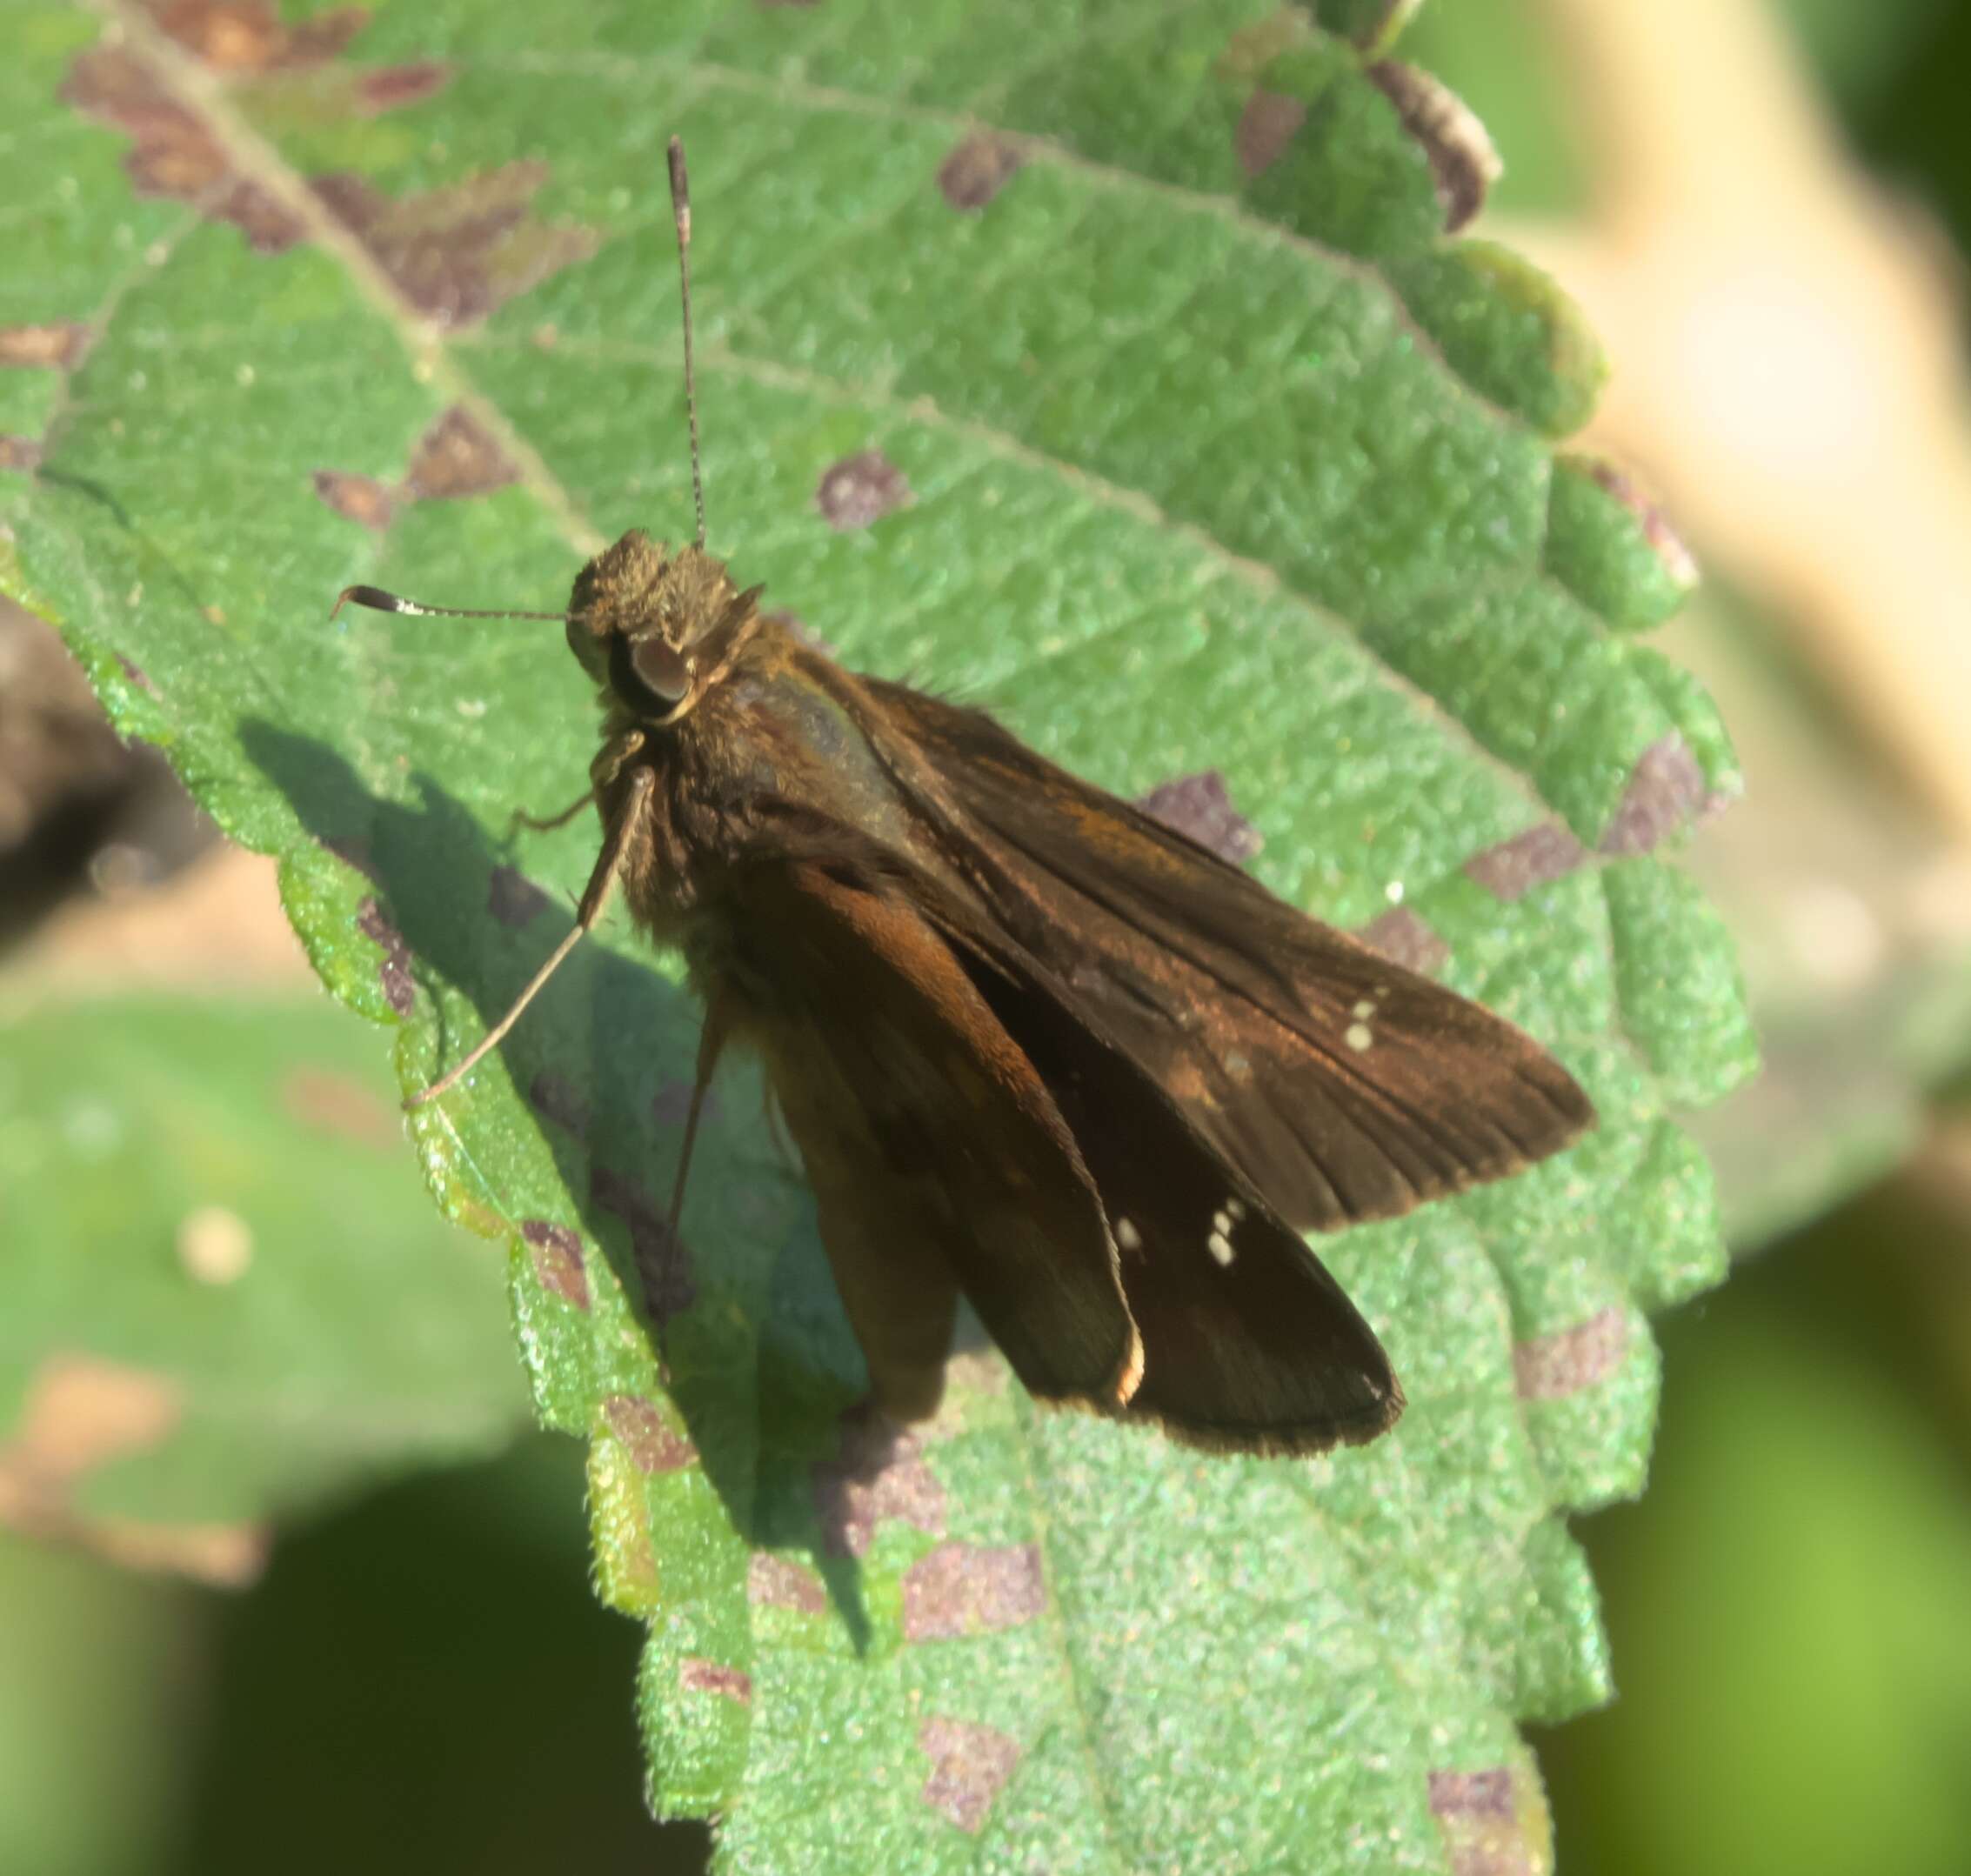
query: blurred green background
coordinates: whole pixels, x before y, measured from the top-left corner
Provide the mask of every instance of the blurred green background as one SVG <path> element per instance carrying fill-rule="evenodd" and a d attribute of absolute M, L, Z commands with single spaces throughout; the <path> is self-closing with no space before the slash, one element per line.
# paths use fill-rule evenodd
<path fill-rule="evenodd" d="M 1744 744 L 1752 797 L 1699 840 L 1693 861 L 1740 926 L 1773 1070 L 1713 1131 L 1742 1259 L 1725 1289 L 1663 1321 L 1664 1408 L 1648 1495 L 1580 1526 L 1606 1601 L 1620 1698 L 1611 1709 L 1538 1735 L 1564 1871 L 1955 1876 L 1971 1866 L 1971 937 L 1928 908 L 1971 836 L 1899 765 L 1893 724 L 1854 702 L 1800 638 L 1790 606 L 1700 531 L 1692 543 L 1716 575 L 1674 645 L 1712 682 Z M 53 1876 L 401 1866 L 467 1871 L 693 1869 L 704 1861 L 703 1826 L 654 1827 L 642 1812 L 631 1705 L 638 1632 L 591 1598 L 578 1445 L 524 1434 L 496 1457 L 429 1470 L 284 1527 L 264 1574 L 244 1592 L 123 1570 L 80 1551 L 0 1532 L 0 1610 L 35 1610 L 32 1622 L 0 1619 L 0 1867 Z M 1971 10 L 1943 0 L 1771 0 L 1806 107 L 1823 111 L 1887 217 L 1906 217 L 1963 335 L 1962 257 L 1971 254 Z M 1507 161 L 1487 230 L 1532 246 L 1595 238 L 1607 205 L 1566 7 L 1537 0 L 1434 0 L 1403 43 L 1478 108 Z M 124 820 L 144 791 L 121 778 L 37 861 L 59 885 L 60 852 L 110 853 L 145 849 Z M 1800 895 L 1830 878 L 1879 918 L 1874 949 L 1841 971 L 1809 967 L 1852 905 Z M 1705 11 L 1686 6 L 1687 56 L 1702 60 Z M 1801 939 L 1800 905 L 1823 921 Z"/>

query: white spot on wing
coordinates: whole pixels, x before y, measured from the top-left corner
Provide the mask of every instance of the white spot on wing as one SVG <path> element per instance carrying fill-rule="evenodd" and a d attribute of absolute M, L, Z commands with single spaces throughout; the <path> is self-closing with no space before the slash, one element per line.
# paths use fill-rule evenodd
<path fill-rule="evenodd" d="M 1370 1048 L 1373 1040 L 1373 1032 L 1366 1022 L 1356 1022 L 1350 1025 L 1345 1034 L 1345 1040 L 1350 1048 L 1358 1051 L 1365 1051 Z"/>
<path fill-rule="evenodd" d="M 1126 1218 L 1118 1218 L 1114 1223 L 1114 1233 L 1118 1245 L 1123 1252 L 1134 1252 L 1140 1250 L 1142 1243 L 1140 1233 L 1132 1221 Z"/>
<path fill-rule="evenodd" d="M 1207 1248 L 1213 1259 L 1222 1267 L 1230 1265 L 1234 1259 L 1234 1249 L 1228 1238 L 1221 1232 L 1214 1230 L 1207 1238 Z"/>

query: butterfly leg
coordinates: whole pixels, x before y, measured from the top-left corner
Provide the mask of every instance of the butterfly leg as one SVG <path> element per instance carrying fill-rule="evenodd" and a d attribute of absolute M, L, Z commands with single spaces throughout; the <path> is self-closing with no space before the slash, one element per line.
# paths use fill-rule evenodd
<path fill-rule="evenodd" d="M 524 810 L 516 809 L 511 817 L 508 828 L 509 839 L 522 828 L 535 831 L 549 831 L 565 825 L 592 802 L 594 796 L 591 791 L 586 791 L 566 807 L 548 817 L 537 817 Z"/>
<path fill-rule="evenodd" d="M 692 1094 L 688 1112 L 666 1225 L 664 1254 L 666 1261 L 666 1291 L 680 1250 L 681 1218 L 689 1169 L 704 1105 L 721 1051 L 730 1032 L 730 1001 L 724 991 L 715 989 L 706 1005 L 698 1048 Z M 657 1321 L 659 1368 L 666 1380 L 669 1373 L 665 1338 L 667 1319 L 659 1315 Z"/>
<path fill-rule="evenodd" d="M 605 907 L 634 831 L 645 814 L 655 784 L 653 773 L 647 768 L 638 770 L 583 894 L 575 925 L 516 998 L 510 1009 L 466 1058 L 442 1078 L 405 1101 L 406 1109 L 421 1105 L 449 1091 L 508 1035 L 524 1011 L 569 955 L 581 938 L 595 925 Z"/>

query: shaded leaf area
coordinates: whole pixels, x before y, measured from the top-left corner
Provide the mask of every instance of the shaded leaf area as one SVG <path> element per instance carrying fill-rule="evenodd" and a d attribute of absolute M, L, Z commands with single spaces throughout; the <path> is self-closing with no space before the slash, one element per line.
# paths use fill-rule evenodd
<path fill-rule="evenodd" d="M 536 1433 L 489 1460 L 443 1466 L 282 1525 L 264 1573 L 247 1591 L 221 1597 L 0 1532 L 0 1597 L 34 1619 L 8 1623 L 0 1684 L 0 1831 L 12 1869 L 94 1876 L 210 1876 L 264 1866 L 271 1841 L 293 1876 L 333 1876 L 357 1866 L 386 1876 L 431 1866 L 511 1876 L 561 1864 L 578 1839 L 584 1876 L 700 1876 L 706 1859 L 705 1826 L 651 1824 L 640 1799 L 636 1735 L 625 1723 L 623 1690 L 635 1663 L 637 1630 L 596 1604 L 588 1589 L 580 1455 L 571 1441 Z"/>
<path fill-rule="evenodd" d="M 509 839 L 512 809 L 554 810 L 582 788 L 593 718 L 554 628 L 323 614 L 357 578 L 452 604 L 554 605 L 582 553 L 628 524 L 681 531 L 689 515 L 662 137 L 691 146 L 712 546 L 852 664 L 954 689 L 1106 786 L 1199 808 L 1276 890 L 1500 1008 L 1554 1046 L 1594 1095 L 1604 1125 L 1576 1151 L 1509 1185 L 1321 1246 L 1384 1337 L 1412 1400 L 1400 1430 L 1366 1451 L 1306 1465 L 1205 1459 L 1105 1424 L 1039 1414 L 982 1347 L 963 1355 L 941 1419 L 903 1440 L 857 1413 L 865 1379 L 816 1242 L 811 1204 L 744 1066 L 721 1072 L 679 1245 L 663 1228 L 697 1025 L 674 971 L 611 927 L 557 978 L 499 1058 L 414 1123 L 428 1178 L 449 1216 L 509 1240 L 514 1319 L 542 1417 L 587 1436 L 601 1592 L 649 1625 L 638 1697 L 658 1809 L 719 1813 L 728 1867 L 1444 1869 L 1547 1854 L 1539 1784 L 1513 1721 L 1578 1711 L 1608 1686 L 1592 1589 L 1559 1514 L 1639 1487 L 1657 1370 L 1642 1313 L 1714 1280 L 1722 1263 L 1708 1172 L 1675 1118 L 1743 1076 L 1751 1050 L 1722 930 L 1658 851 L 1737 783 L 1728 745 L 1698 688 L 1634 638 L 1684 581 L 1614 477 L 1556 461 L 1544 437 L 1593 397 L 1594 349 L 1553 287 L 1497 250 L 1448 245 L 1433 160 L 1353 45 L 1256 5 L 960 8 L 584 8 L 545 46 L 535 17 L 463 4 L 381 12 L 340 56 L 222 71 L 130 14 L 124 43 L 305 235 L 276 253 L 118 173 L 128 137 L 52 102 L 97 29 L 57 8 L 35 14 L 37 57 L 6 77 L 49 269 L 5 284 L 8 320 L 83 323 L 91 343 L 47 393 L 38 477 L 6 493 L 20 592 L 62 622 L 122 728 L 160 742 L 233 838 L 280 856 L 285 901 L 324 981 L 354 1009 L 398 1026 L 398 1074 L 416 1087 L 478 1037 L 566 930 L 595 830 Z M 430 230 L 415 279 L 393 236 L 414 221 Z M 652 1319 L 664 1320 L 671 1385 L 658 1385 Z M 528 159 L 524 220 L 502 174 Z"/>
<path fill-rule="evenodd" d="M 525 1403 L 507 1367 L 485 1252 L 434 1219 L 402 1154 L 402 1125 L 370 1041 L 324 1000 L 242 1004 L 158 996 L 48 1005 L 6 1021 L 0 1054 L 0 1180 L 8 1193 L 8 1299 L 0 1347 L 0 1517 L 29 1531 L 84 1543 L 122 1562 L 237 1582 L 258 1568 L 269 1521 L 408 1467 L 495 1451 L 524 1428 Z"/>

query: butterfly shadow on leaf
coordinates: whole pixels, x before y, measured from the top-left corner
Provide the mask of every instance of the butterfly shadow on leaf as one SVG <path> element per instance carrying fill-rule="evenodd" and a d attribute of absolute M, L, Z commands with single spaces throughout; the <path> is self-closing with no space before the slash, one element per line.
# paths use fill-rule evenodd
<path fill-rule="evenodd" d="M 571 1205 L 585 1240 L 603 1247 L 646 1349 L 665 1346 L 671 1401 L 733 1527 L 749 1546 L 809 1556 L 859 1651 L 871 1634 L 859 1554 L 843 1542 L 841 1503 L 876 1456 L 861 1409 L 867 1374 L 835 1291 L 798 1162 L 768 1123 L 758 1074 L 742 1058 L 722 1063 L 699 1132 L 678 1245 L 670 1243 L 665 1221 L 700 1026 L 697 1000 L 651 963 L 612 947 L 638 942 L 613 918 L 558 971 L 493 1058 L 440 1101 L 464 1118 L 477 1110 L 476 1161 L 456 1162 L 471 1197 L 520 1226 L 535 1216 L 565 1225 Z M 457 1061 L 497 1019 L 573 923 L 572 905 L 524 878 L 525 862 L 560 857 L 550 844 L 498 845 L 463 804 L 426 773 L 412 776 L 416 804 L 372 794 L 344 757 L 316 739 L 255 719 L 241 731 L 246 752 L 294 808 L 310 837 L 369 880 L 346 944 L 354 954 L 378 953 L 381 983 L 394 1006 L 437 1025 L 439 1063 Z M 606 1423 L 644 1432 L 653 1466 L 673 1463 L 639 1399 L 651 1371 L 642 1349 L 628 1350 L 591 1297 L 597 1414 Z M 547 1178 L 533 1141 L 546 1146 L 555 1181 Z"/>

